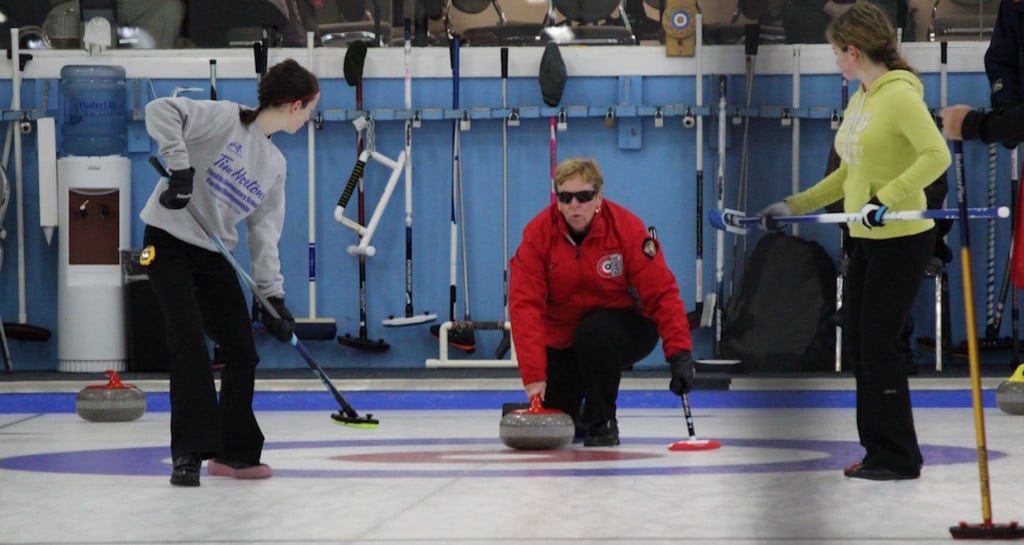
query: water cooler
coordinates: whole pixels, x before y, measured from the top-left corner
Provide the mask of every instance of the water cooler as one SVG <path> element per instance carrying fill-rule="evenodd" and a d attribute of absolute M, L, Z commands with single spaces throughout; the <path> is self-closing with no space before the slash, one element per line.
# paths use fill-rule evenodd
<path fill-rule="evenodd" d="M 127 123 L 125 76 L 123 68 L 116 66 L 68 66 L 61 69 L 61 157 L 57 160 L 59 253 L 58 262 L 58 370 L 64 372 L 101 372 L 105 370 L 125 370 L 127 350 L 123 288 L 120 261 L 121 249 L 129 247 L 131 222 L 130 161 L 125 155 Z"/>

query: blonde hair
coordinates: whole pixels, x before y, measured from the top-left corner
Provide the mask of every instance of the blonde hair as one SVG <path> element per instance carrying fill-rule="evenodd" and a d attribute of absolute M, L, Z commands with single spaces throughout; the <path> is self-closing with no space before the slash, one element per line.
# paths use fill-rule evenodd
<path fill-rule="evenodd" d="M 576 175 L 580 175 L 584 181 L 592 184 L 596 192 L 601 193 L 603 186 L 603 178 L 597 162 L 592 159 L 575 157 L 563 160 L 556 168 L 554 176 L 554 186 L 556 190 L 561 187 L 566 180 Z"/>
<path fill-rule="evenodd" d="M 826 37 L 831 44 L 844 51 L 850 46 L 854 46 L 873 62 L 884 65 L 891 70 L 902 69 L 913 73 L 917 73 L 897 51 L 896 33 L 886 14 L 874 4 L 860 1 L 831 22 L 826 31 Z"/>

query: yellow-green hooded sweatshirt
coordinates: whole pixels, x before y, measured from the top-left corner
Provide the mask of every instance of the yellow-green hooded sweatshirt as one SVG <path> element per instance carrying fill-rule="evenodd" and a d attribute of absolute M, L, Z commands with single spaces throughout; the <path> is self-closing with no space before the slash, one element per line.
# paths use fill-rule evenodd
<path fill-rule="evenodd" d="M 851 98 L 834 141 L 841 163 L 840 167 L 809 189 L 786 198 L 786 202 L 794 214 L 804 214 L 844 198 L 844 210 L 849 213 L 857 213 L 873 197 L 894 211 L 926 209 L 926 198 L 923 190 L 944 172 L 951 163 L 950 152 L 923 99 L 923 84 L 917 76 L 906 70 L 891 70 L 877 79 L 868 90 L 860 86 Z M 933 227 L 934 221 L 930 220 L 892 221 L 870 230 L 858 222 L 849 223 L 851 237 L 871 239 L 886 239 L 918 234 Z"/>

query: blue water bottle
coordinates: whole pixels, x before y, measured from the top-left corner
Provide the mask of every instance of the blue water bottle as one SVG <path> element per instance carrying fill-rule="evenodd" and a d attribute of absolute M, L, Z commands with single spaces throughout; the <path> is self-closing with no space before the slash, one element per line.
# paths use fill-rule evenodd
<path fill-rule="evenodd" d="M 125 72 L 123 67 L 104 65 L 66 65 L 61 70 L 61 151 L 66 156 L 94 156 L 127 155 L 127 105 Z"/>

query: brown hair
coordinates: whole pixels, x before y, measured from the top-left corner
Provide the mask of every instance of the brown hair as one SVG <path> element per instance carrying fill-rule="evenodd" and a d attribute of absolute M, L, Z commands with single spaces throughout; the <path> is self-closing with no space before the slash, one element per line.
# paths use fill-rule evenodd
<path fill-rule="evenodd" d="M 594 190 L 601 194 L 603 186 L 603 178 L 597 162 L 592 159 L 576 157 L 563 160 L 556 168 L 554 176 L 554 186 L 556 190 L 569 178 L 580 174 L 585 181 L 590 183 L 594 186 Z"/>
<path fill-rule="evenodd" d="M 244 108 L 240 110 L 240 120 L 245 125 L 251 124 L 256 118 L 260 111 L 272 106 L 301 101 L 304 108 L 314 98 L 319 91 L 318 78 L 311 72 L 292 59 L 287 59 L 270 68 L 260 80 L 258 88 L 258 107 L 254 110 Z"/>
<path fill-rule="evenodd" d="M 854 46 L 864 54 L 873 62 L 885 65 L 890 70 L 899 69 L 917 73 L 897 51 L 896 33 L 886 14 L 875 5 L 861 0 L 831 22 L 826 31 L 826 37 L 831 44 L 844 51 L 850 46 Z"/>

